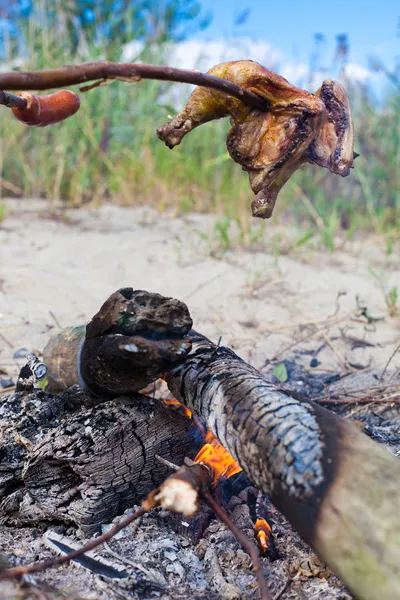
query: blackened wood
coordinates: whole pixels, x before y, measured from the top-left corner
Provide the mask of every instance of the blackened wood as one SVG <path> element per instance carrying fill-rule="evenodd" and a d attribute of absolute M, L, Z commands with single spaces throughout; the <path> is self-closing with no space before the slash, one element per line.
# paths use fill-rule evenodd
<path fill-rule="evenodd" d="M 194 457 L 202 442 L 197 433 L 195 440 L 191 433 L 192 422 L 159 402 L 137 394 L 129 398 L 122 397 L 93 406 L 94 399 L 76 388 L 56 396 L 37 390 L 31 394 L 16 393 L 3 398 L 0 407 L 0 523 L 21 525 L 42 520 L 57 520 L 77 523 L 89 536 L 98 530 L 101 523 L 110 522 L 113 517 L 142 500 L 150 490 L 161 483 L 171 472 L 154 458 L 158 454 L 180 465 L 185 456 Z"/>
<path fill-rule="evenodd" d="M 364 600 L 397 600 L 400 596 L 400 462 L 361 432 L 353 425 L 314 403 L 295 399 L 237 356 L 234 352 L 224 347 L 217 347 L 201 335 L 192 333 L 193 349 L 185 362 L 167 375 L 167 383 L 175 397 L 203 418 L 208 427 L 238 462 L 253 483 L 271 498 L 274 503 L 292 523 L 303 537 L 343 580 L 357 598 Z"/>
<path fill-rule="evenodd" d="M 187 337 L 193 345 L 192 351 L 180 365 L 166 373 L 167 383 L 175 397 L 204 419 L 207 426 L 238 462 L 252 482 L 267 494 L 303 537 L 343 580 L 356 597 L 362 600 L 398 600 L 400 596 L 400 580 L 398 567 L 400 558 L 400 463 L 354 426 L 315 403 L 294 397 L 243 361 L 229 349 L 216 346 L 201 335 L 192 332 Z M 108 387 L 114 387 L 112 368 L 108 373 Z M 105 328 L 103 337 L 115 335 Z M 116 369 L 115 380 L 120 380 L 120 373 Z M 136 385 L 133 371 L 131 386 Z M 124 383 L 129 387 L 129 373 Z"/>
<path fill-rule="evenodd" d="M 60 391 L 71 385 L 77 383 L 102 397 L 114 397 L 139 391 L 158 378 L 167 370 L 179 364 L 191 349 L 191 341 L 184 337 L 193 325 L 187 306 L 178 300 L 164 297 L 158 294 L 130 288 L 123 288 L 111 295 L 102 306 L 86 327 L 70 328 L 53 337 L 44 350 L 44 361 L 48 367 L 49 391 Z"/>

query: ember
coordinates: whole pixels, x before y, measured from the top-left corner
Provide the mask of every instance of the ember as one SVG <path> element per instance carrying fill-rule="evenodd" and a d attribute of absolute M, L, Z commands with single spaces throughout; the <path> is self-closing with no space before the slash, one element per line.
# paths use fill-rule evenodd
<path fill-rule="evenodd" d="M 259 547 L 263 553 L 267 553 L 273 544 L 272 534 L 272 530 L 268 522 L 264 518 L 259 518 L 256 522 L 254 528 Z"/>
<path fill-rule="evenodd" d="M 220 478 L 224 477 L 227 479 L 242 471 L 242 469 L 209 430 L 205 430 L 201 423 L 192 413 L 187 407 L 174 398 L 169 399 L 163 399 L 164 403 L 170 406 L 176 406 L 183 410 L 187 417 L 193 418 L 195 423 L 202 431 L 205 437 L 205 443 L 199 451 L 194 459 L 194 463 L 202 463 L 209 467 L 212 473 L 213 485 L 215 485 Z"/>

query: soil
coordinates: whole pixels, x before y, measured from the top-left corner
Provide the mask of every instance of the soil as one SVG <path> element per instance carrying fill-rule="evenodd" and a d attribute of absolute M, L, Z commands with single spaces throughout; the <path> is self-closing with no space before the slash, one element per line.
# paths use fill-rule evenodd
<path fill-rule="evenodd" d="M 373 241 L 348 243 L 335 253 L 301 250 L 277 257 L 265 249 L 220 251 L 212 238 L 215 219 L 203 215 L 163 216 L 149 209 L 104 206 L 99 209 L 55 210 L 48 219 L 49 206 L 41 201 L 8 201 L 8 214 L 0 229 L 0 379 L 15 378 L 24 360 L 24 351 L 15 354 L 21 347 L 39 354 L 50 335 L 63 327 L 86 323 L 115 289 L 130 286 L 179 298 L 188 304 L 196 330 L 233 348 L 244 359 L 265 372 L 289 375 L 288 386 L 301 393 L 301 378 L 291 374 L 293 362 L 318 377 L 321 372 L 345 375 L 342 385 L 333 391 L 339 397 L 350 390 L 397 382 L 400 365 L 400 315 L 389 316 L 382 289 L 400 289 L 400 264 L 397 255 L 386 256 Z M 129 577 L 116 580 L 73 564 L 24 580 L 21 585 L 1 584 L 0 600 L 27 598 L 53 599 L 58 598 L 104 600 L 157 598 L 199 600 L 255 599 L 259 597 L 248 557 L 223 525 L 213 520 L 197 545 L 174 531 L 168 514 L 158 511 L 144 517 L 139 525 L 124 532 L 97 553 L 125 571 Z M 263 559 L 272 590 L 284 600 L 351 599 L 350 594 L 298 537 L 281 514 L 275 513 L 273 527 L 280 559 L 273 562 Z M 80 531 L 65 524 L 42 522 L 28 528 L 1 527 L 0 550 L 13 565 L 55 556 L 44 540 L 43 533 L 51 529 L 73 543 L 82 542 Z M 369 426 L 376 440 L 386 442 L 398 434 L 399 410 L 391 407 L 386 419 L 374 412 L 373 419 L 363 406 L 343 414 L 357 417 L 363 427 Z M 252 536 L 245 495 L 231 500 L 230 510 L 236 521 Z M 272 221 L 262 225 L 275 234 L 278 229 Z M 400 446 L 388 444 L 388 449 L 398 455 Z M 384 274 L 381 285 L 371 271 Z M 397 430 L 391 428 L 389 439 L 386 432 L 396 420 Z M 275 367 L 286 360 L 284 370 Z"/>

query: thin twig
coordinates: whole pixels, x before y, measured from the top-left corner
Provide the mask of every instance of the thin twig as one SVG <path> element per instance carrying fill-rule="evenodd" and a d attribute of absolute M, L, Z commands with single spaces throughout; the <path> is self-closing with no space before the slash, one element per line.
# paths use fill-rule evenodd
<path fill-rule="evenodd" d="M 287 590 L 291 584 L 293 580 L 291 578 L 289 579 L 288 579 L 284 585 L 278 592 L 275 596 L 273 600 L 279 600 L 282 596 Z"/>
<path fill-rule="evenodd" d="M 388 383 L 397 377 L 397 375 L 400 375 L 400 366 L 397 370 L 393 371 L 393 372 L 388 381 Z"/>
<path fill-rule="evenodd" d="M 18 576 L 41 571 L 58 566 L 81 556 L 85 553 L 92 550 L 111 538 L 131 523 L 148 512 L 146 508 L 142 507 L 124 519 L 113 527 L 107 532 L 92 540 L 80 548 L 70 553 L 55 559 L 34 563 L 30 565 L 20 566 L 5 570 L 0 573 L 0 580 L 8 580 Z"/>
<path fill-rule="evenodd" d="M 323 325 L 315 328 L 314 332 L 308 332 L 297 340 L 282 349 L 271 358 L 269 362 L 273 362 L 280 359 L 281 356 L 285 354 L 296 346 L 300 344 L 305 341 L 309 341 L 314 338 L 319 339 L 317 338 L 323 337 L 323 331 L 332 327 L 340 322 L 349 318 L 354 311 L 349 312 L 351 313 L 347 313 L 341 317 L 336 318 L 332 317 L 332 322 L 329 318 L 325 320 Z M 313 325 L 313 322 L 309 322 L 304 324 L 304 326 Z M 271 328 L 266 328 L 267 332 Z"/>
<path fill-rule="evenodd" d="M 14 347 L 12 343 L 0 332 L 0 338 L 3 339 L 3 340 L 8 346 L 9 347 L 12 349 L 14 349 Z"/>
<path fill-rule="evenodd" d="M 16 390 L 16 385 L 12 385 L 12 386 L 7 387 L 0 390 L 0 395 L 12 392 Z"/>
<path fill-rule="evenodd" d="M 25 109 L 27 106 L 27 101 L 26 99 L 4 91 L 0 90 L 0 104 L 10 108 L 14 108 Z"/>
<path fill-rule="evenodd" d="M 220 506 L 218 504 L 208 490 L 203 490 L 202 495 L 204 499 L 220 520 L 225 523 L 248 553 L 249 554 L 253 564 L 253 568 L 260 588 L 261 600 L 273 600 L 266 580 L 264 575 L 259 553 L 258 549 L 245 534 L 231 519 L 224 509 Z"/>
<path fill-rule="evenodd" d="M 365 404 L 372 403 L 395 402 L 398 398 L 400 402 L 400 387 L 398 383 L 380 385 L 354 389 L 347 392 L 345 390 L 342 395 L 337 396 L 330 394 L 329 397 L 323 396 L 314 399 L 314 401 L 324 404 L 347 404 L 358 403 Z"/>
<path fill-rule="evenodd" d="M 15 90 L 44 90 L 70 86 L 97 80 L 110 80 L 114 79 L 134 82 L 144 79 L 181 82 L 215 89 L 239 99 L 245 104 L 261 111 L 268 111 L 268 103 L 258 95 L 248 91 L 224 79 L 196 71 L 174 68 L 166 66 L 99 61 L 77 65 L 70 65 L 57 68 L 33 72 L 22 72 L 16 71 L 0 73 L 0 88 Z"/>
<path fill-rule="evenodd" d="M 349 365 L 345 359 L 336 346 L 328 336 L 325 332 L 324 334 L 323 332 L 322 337 L 323 338 L 344 368 L 353 372 L 357 372 L 357 369 L 355 369 Z"/>
<path fill-rule="evenodd" d="M 397 383 L 388 384 L 383 385 L 376 385 L 360 388 L 352 389 L 347 392 L 348 396 L 356 398 L 354 394 L 361 393 L 370 393 L 375 391 L 384 393 L 383 392 L 388 389 L 397 389 L 400 385 Z M 314 372 L 318 369 L 313 369 Z M 331 372 L 336 372 L 335 370 Z M 320 399 L 322 398 L 317 398 Z"/>
<path fill-rule="evenodd" d="M 178 471 L 180 467 L 176 465 L 170 461 L 156 454 L 155 457 L 156 460 L 162 464 L 172 469 L 173 470 Z"/>
<path fill-rule="evenodd" d="M 323 326 L 316 328 L 315 333 L 321 330 L 335 325 L 349 318 L 354 314 L 354 309 L 342 315 L 339 316 L 333 315 L 326 317 L 304 321 L 304 318 L 286 323 L 282 323 L 274 325 L 268 325 L 257 328 L 257 331 L 261 333 L 266 332 L 278 332 L 282 330 L 298 328 L 302 330 L 308 327 L 315 327 L 321 325 Z M 275 280 L 270 283 L 276 283 L 280 280 Z"/>
<path fill-rule="evenodd" d="M 51 316 L 55 323 L 58 328 L 62 329 L 62 325 L 60 323 L 58 319 L 53 311 L 49 310 L 49 315 Z"/>
<path fill-rule="evenodd" d="M 400 349 L 400 342 L 390 357 L 385 366 L 380 376 L 378 383 L 380 384 L 382 381 L 388 367 L 392 360 L 396 354 Z"/>
<path fill-rule="evenodd" d="M 322 404 L 363 404 L 374 403 L 376 404 L 388 402 L 396 403 L 394 404 L 400 403 L 400 391 L 398 394 L 394 394 L 390 396 L 384 396 L 380 398 L 374 398 L 370 396 L 355 397 L 349 396 L 350 397 L 330 398 L 324 398 L 315 400 L 313 401 Z"/>
<path fill-rule="evenodd" d="M 127 559 L 125 556 L 121 556 L 121 553 L 113 550 L 106 541 L 104 544 L 104 549 L 112 556 L 122 563 L 133 568 L 142 572 L 148 577 L 150 578 L 151 574 L 148 569 L 144 567 L 136 562 L 132 560 Z"/>

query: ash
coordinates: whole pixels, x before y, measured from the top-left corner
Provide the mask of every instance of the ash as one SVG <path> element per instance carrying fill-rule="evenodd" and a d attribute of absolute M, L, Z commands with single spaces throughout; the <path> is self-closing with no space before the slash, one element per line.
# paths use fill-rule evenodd
<path fill-rule="evenodd" d="M 151 512 L 118 534 L 108 543 L 96 549 L 96 557 L 80 565 L 73 563 L 32 576 L 27 576 L 17 583 L 5 582 L 0 584 L 0 600 L 124 600 L 149 600 L 159 598 L 165 600 L 258 600 L 259 593 L 249 558 L 226 526 L 215 519 L 206 507 L 202 507 L 191 522 L 160 509 Z M 293 393 L 316 399 L 345 418 L 357 420 L 361 429 L 396 455 L 400 456 L 400 432 L 399 377 L 391 380 L 389 388 L 380 383 L 374 373 L 361 373 L 342 378 L 325 375 L 316 376 L 298 368 L 294 363 L 286 362 L 287 380 L 282 386 Z M 274 560 L 261 559 L 273 597 L 285 600 L 351 600 L 352 596 L 343 585 L 299 537 L 276 507 L 270 506 L 269 516 L 279 557 Z M 84 533 L 77 527 L 47 520 L 30 527 L 2 527 L 0 543 L 0 568 L 54 558 L 55 552 L 46 542 L 44 537 L 57 537 L 71 546 L 85 543 Z M 254 538 L 251 499 L 258 491 L 248 484 L 232 490 L 229 498 L 222 501 L 233 519 L 250 537 Z M 102 527 L 103 532 L 124 517 L 120 516 Z M 267 369 L 272 373 L 274 368 L 272 363 Z"/>
<path fill-rule="evenodd" d="M 96 550 L 97 556 L 96 565 L 80 566 L 75 563 L 25 578 L 21 585 L 2 583 L 0 589 L 0 600 L 56 599 L 81 600 L 159 599 L 168 600 L 247 600 L 259 598 L 257 583 L 252 572 L 250 559 L 224 524 L 212 519 L 199 542 L 195 542 L 175 532 L 177 523 L 175 517 L 160 509 L 144 516 L 138 524 L 134 524 L 121 532 L 107 544 Z M 271 590 L 275 595 L 287 588 L 280 596 L 283 600 L 296 599 L 332 599 L 350 600 L 351 596 L 340 582 L 300 539 L 283 516 L 274 508 L 273 515 L 273 530 L 279 558 L 272 562 L 263 557 L 263 564 Z M 3 528 L 0 550 L 6 556 L 10 566 L 51 558 L 55 554 L 44 544 L 44 530 L 61 534 L 64 540 L 80 544 L 85 542 L 78 529 L 59 526 L 49 528 L 47 523 L 41 527 L 29 528 Z M 250 537 L 254 537 L 247 497 L 254 488 L 246 488 L 238 496 L 232 496 L 227 507 L 233 519 Z M 102 560 L 127 576 L 119 579 L 100 575 Z M 108 529 L 112 524 L 103 525 L 103 530 Z M 112 523 L 119 521 L 123 517 L 118 517 Z"/>

